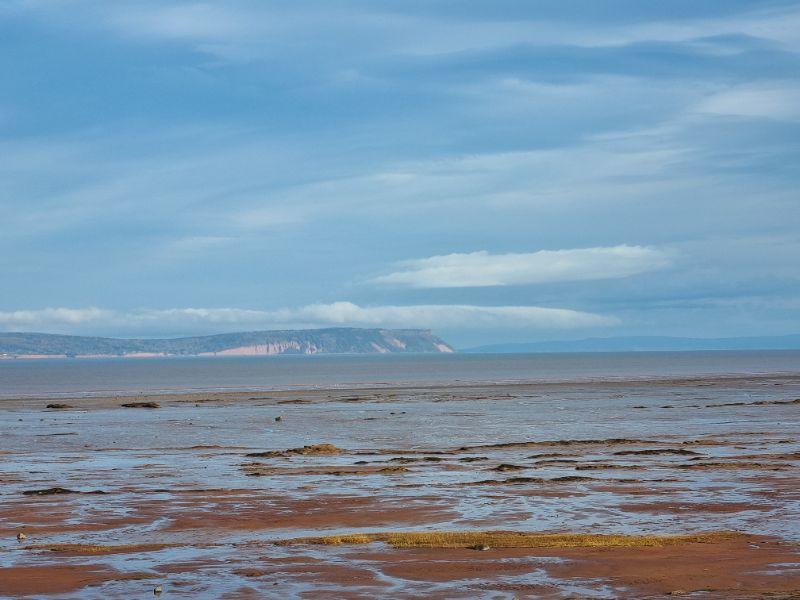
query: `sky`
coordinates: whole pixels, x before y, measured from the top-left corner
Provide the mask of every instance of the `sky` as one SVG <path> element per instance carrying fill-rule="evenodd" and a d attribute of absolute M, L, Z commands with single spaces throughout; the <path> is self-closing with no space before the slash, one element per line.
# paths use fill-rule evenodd
<path fill-rule="evenodd" d="M 0 0 L 0 330 L 124 336 L 171 336 L 257 329 L 347 326 L 430 328 L 455 345 L 637 335 L 713 337 L 800 333 L 800 2 L 724 0 L 472 0 L 229 0 L 223 3 L 164 0 Z"/>

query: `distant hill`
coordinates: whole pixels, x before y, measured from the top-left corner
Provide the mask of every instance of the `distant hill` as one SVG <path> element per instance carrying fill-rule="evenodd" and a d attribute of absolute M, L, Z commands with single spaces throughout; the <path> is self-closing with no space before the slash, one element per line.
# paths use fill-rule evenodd
<path fill-rule="evenodd" d="M 704 338 L 662 337 L 655 336 L 641 337 L 593 338 L 578 340 L 555 341 L 485 345 L 461 350 L 459 352 L 476 353 L 547 353 L 570 352 L 614 352 L 637 351 L 690 351 L 711 350 L 800 349 L 800 335 L 762 337 Z"/>
<path fill-rule="evenodd" d="M 454 351 L 449 345 L 428 330 L 406 329 L 400 330 L 345 328 L 331 328 L 311 330 L 258 331 L 167 339 L 125 339 L 32 333 L 0 333 L 0 358 L 95 357 L 206 356 L 246 356 L 292 354 L 372 354 L 395 353 L 437 353 Z"/>

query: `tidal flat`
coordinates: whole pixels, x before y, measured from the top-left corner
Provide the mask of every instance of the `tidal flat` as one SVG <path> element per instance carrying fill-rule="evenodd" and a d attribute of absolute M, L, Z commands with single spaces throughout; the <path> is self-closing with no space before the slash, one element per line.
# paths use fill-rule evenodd
<path fill-rule="evenodd" d="M 697 598 L 796 598 L 800 591 L 800 374 L 769 374 L 546 383 L 419 385 L 253 392 L 205 392 L 112 396 L 4 399 L 0 406 L 0 597 L 71 598 L 126 598 L 151 596 L 158 585 L 163 598 L 653 598 L 670 595 Z"/>

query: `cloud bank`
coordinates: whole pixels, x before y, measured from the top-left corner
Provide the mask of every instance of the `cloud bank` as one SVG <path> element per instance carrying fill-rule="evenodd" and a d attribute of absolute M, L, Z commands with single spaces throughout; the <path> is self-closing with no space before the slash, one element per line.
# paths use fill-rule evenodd
<path fill-rule="evenodd" d="M 378 283 L 399 285 L 420 288 L 482 287 L 574 281 L 583 281 L 622 278 L 666 267 L 671 262 L 667 253 L 658 249 L 640 246 L 619 245 L 612 247 L 600 247 L 580 249 L 546 250 L 530 253 L 491 254 L 485 251 L 435 256 L 400 263 L 401 270 L 373 279 Z"/>
<path fill-rule="evenodd" d="M 0 331 L 37 331 L 82 334 L 101 331 L 122 334 L 147 334 L 169 331 L 217 332 L 250 329 L 306 328 L 340 326 L 447 329 L 452 328 L 479 330 L 492 328 L 567 329 L 615 325 L 617 318 L 569 309 L 532 306 L 484 306 L 451 304 L 394 306 L 360 306 L 351 302 L 325 303 L 273 310 L 256 310 L 232 308 L 198 308 L 142 309 L 125 312 L 95 308 L 78 309 L 54 308 L 0 312 Z"/>

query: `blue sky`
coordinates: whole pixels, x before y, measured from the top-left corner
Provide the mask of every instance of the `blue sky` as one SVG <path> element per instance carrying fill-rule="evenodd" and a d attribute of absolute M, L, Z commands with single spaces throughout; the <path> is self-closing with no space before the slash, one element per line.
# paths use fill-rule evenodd
<path fill-rule="evenodd" d="M 0 10 L 0 329 L 118 335 L 175 335 L 261 328 L 331 326 L 429 327 L 461 346 L 479 343 L 624 335 L 730 336 L 800 332 L 800 2 L 719 0 L 397 1 L 177 1 L 1 0 Z"/>

